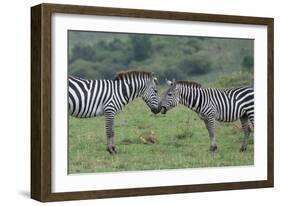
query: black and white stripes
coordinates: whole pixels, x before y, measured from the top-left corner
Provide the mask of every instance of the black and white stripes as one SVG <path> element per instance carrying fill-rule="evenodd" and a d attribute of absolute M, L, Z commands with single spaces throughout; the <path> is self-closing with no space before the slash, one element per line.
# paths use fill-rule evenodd
<path fill-rule="evenodd" d="M 73 77 L 69 77 L 69 111 L 70 115 L 80 118 L 85 118 L 90 117 L 99 116 L 104 114 L 104 109 L 106 107 L 108 111 L 112 106 L 111 110 L 115 112 L 119 111 L 124 105 L 128 103 L 125 99 L 123 94 L 119 92 L 122 91 L 122 82 L 118 81 L 106 80 L 86 80 L 78 78 Z"/>
<path fill-rule="evenodd" d="M 214 121 L 216 120 L 226 122 L 231 122 L 240 119 L 244 133 L 244 140 L 240 151 L 246 151 L 249 133 L 248 118 L 254 126 L 254 92 L 253 88 L 247 87 L 232 88 L 228 89 L 206 88 L 202 88 L 200 84 L 194 82 L 184 81 L 176 81 L 174 82 L 170 82 L 170 86 L 161 101 L 160 105 L 162 113 L 166 113 L 166 111 L 174 107 L 179 103 L 185 105 L 189 108 L 196 112 L 205 123 L 209 133 L 210 141 L 211 145 L 209 150 L 215 151 L 217 148 L 215 140 L 214 131 Z"/>
<path fill-rule="evenodd" d="M 104 115 L 106 123 L 107 145 L 107 149 L 111 154 L 116 152 L 113 140 L 114 133 L 113 129 L 114 125 L 114 118 L 115 114 L 131 101 L 138 97 L 142 97 L 142 98 L 150 108 L 153 113 L 158 113 L 158 102 L 156 84 L 156 79 L 151 72 L 130 71 L 128 72 L 118 73 L 114 80 L 89 80 L 73 77 L 69 77 L 69 115 L 79 118 L 86 118 Z"/>

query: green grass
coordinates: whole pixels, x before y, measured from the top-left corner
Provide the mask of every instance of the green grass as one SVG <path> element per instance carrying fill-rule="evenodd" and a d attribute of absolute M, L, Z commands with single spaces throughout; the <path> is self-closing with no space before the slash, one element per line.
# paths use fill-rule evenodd
<path fill-rule="evenodd" d="M 109 155 L 106 150 L 106 139 L 104 125 L 104 117 L 98 117 L 86 119 L 78 119 L 70 117 L 69 122 L 69 146 L 68 150 L 69 158 L 69 173 L 82 173 L 103 172 L 126 171 L 188 168 L 215 167 L 231 166 L 250 165 L 254 165 L 254 156 L 252 136 L 246 152 L 239 152 L 243 137 L 242 130 L 235 125 L 241 126 L 239 122 L 229 123 L 224 123 L 216 122 L 215 134 L 217 139 L 218 151 L 214 153 L 209 152 L 209 142 L 208 133 L 202 120 L 200 120 L 196 113 L 183 106 L 179 106 L 168 112 L 165 115 L 161 114 L 156 115 L 152 114 L 142 100 L 138 99 L 126 106 L 123 111 L 118 114 L 115 119 L 115 136 L 114 138 L 118 154 L 114 156 Z M 154 132 L 156 136 L 156 142 L 153 144 L 144 144 L 140 137 L 141 136 L 145 138 L 150 131 Z"/>

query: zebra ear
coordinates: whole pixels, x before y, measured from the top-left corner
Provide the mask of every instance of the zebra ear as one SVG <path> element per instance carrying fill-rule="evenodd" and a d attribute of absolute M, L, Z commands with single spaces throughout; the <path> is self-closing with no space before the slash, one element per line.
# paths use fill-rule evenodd
<path fill-rule="evenodd" d="M 159 83 L 158 78 L 157 77 L 153 77 L 153 79 L 156 85 L 160 84 Z"/>
<path fill-rule="evenodd" d="M 169 86 L 172 85 L 173 82 L 169 80 L 166 78 L 166 82 Z"/>

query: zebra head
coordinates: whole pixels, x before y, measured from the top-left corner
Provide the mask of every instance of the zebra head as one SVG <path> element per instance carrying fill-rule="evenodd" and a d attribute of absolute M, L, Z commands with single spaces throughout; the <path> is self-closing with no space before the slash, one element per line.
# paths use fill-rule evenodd
<path fill-rule="evenodd" d="M 171 81 L 166 80 L 169 87 L 168 89 L 165 93 L 161 100 L 159 105 L 161 114 L 164 114 L 169 110 L 176 106 L 179 102 L 180 98 L 179 94 L 179 90 L 178 86 L 175 82 L 175 80 Z"/>
<path fill-rule="evenodd" d="M 156 114 L 160 112 L 159 109 L 159 100 L 157 94 L 157 85 L 158 81 L 157 77 L 155 77 L 153 73 L 152 75 L 151 73 L 150 78 L 149 78 L 144 91 L 142 95 L 142 98 L 154 114 Z"/>

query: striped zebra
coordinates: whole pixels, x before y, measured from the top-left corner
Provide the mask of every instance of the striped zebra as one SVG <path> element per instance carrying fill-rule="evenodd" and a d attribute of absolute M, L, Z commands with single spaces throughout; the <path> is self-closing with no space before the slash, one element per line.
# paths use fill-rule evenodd
<path fill-rule="evenodd" d="M 127 72 L 121 72 L 116 74 L 114 80 L 88 80 L 71 76 L 68 78 L 69 90 L 68 92 L 69 96 L 69 114 L 74 117 L 81 118 L 86 118 L 104 115 L 105 117 L 105 122 L 107 141 L 107 151 L 111 154 L 115 154 L 116 150 L 113 139 L 114 135 L 114 116 L 128 103 L 138 97 L 142 97 L 142 98 L 154 114 L 159 112 L 157 92 L 156 86 L 157 78 L 152 73 L 141 71 L 129 71 Z"/>
<path fill-rule="evenodd" d="M 247 147 L 250 128 L 248 124 L 249 119 L 254 127 L 254 89 L 249 87 L 244 87 L 224 89 L 212 88 L 202 88 L 200 84 L 188 81 L 168 81 L 169 87 L 159 104 L 161 112 L 165 114 L 168 110 L 174 107 L 179 103 L 186 106 L 197 113 L 204 122 L 208 131 L 210 140 L 210 151 L 216 151 L 217 148 L 214 131 L 214 121 L 216 120 L 224 122 L 231 122 L 240 119 L 244 135 L 243 143 L 239 151 L 245 151 Z"/>

